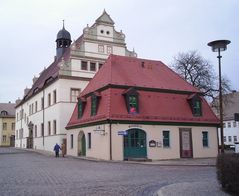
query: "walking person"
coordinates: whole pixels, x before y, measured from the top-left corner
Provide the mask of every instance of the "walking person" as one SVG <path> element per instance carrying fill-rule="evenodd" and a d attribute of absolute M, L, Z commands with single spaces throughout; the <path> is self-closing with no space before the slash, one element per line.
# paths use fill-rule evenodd
<path fill-rule="evenodd" d="M 66 153 L 66 147 L 65 143 L 62 143 L 61 148 L 62 153 L 62 157 L 64 157 Z"/>
<path fill-rule="evenodd" d="M 54 145 L 55 157 L 59 157 L 59 152 L 61 148 L 61 147 L 56 143 L 55 147 Z"/>

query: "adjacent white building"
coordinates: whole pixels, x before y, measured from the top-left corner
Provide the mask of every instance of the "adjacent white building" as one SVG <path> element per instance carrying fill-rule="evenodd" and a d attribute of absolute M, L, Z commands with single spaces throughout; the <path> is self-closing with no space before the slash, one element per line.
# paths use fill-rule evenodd
<path fill-rule="evenodd" d="M 239 142 L 239 121 L 235 121 L 235 113 L 239 114 L 239 92 L 233 91 L 232 93 L 222 96 L 224 97 L 222 98 L 227 100 L 225 105 L 223 105 L 223 113 L 224 111 L 223 120 L 223 124 L 224 128 L 223 130 L 224 140 L 224 144 L 227 145 L 233 145 L 237 142 Z M 219 139 L 219 144 L 220 142 L 220 128 L 218 131 Z"/>
<path fill-rule="evenodd" d="M 66 126 L 70 118 L 79 94 L 86 86 L 90 80 L 103 64 L 110 54 L 115 54 L 123 56 L 137 57 L 136 53 L 127 49 L 125 41 L 125 36 L 121 31 L 119 32 L 114 29 L 114 22 L 108 14 L 104 11 L 102 15 L 98 18 L 92 26 L 84 28 L 83 33 L 77 40 L 72 43 L 70 34 L 65 28 L 63 23 L 63 29 L 58 32 L 56 42 L 56 57 L 54 62 L 40 73 L 39 77 L 33 77 L 33 87 L 24 89 L 24 98 L 16 101 L 16 121 L 15 136 L 16 134 L 15 146 L 21 148 L 31 148 L 52 151 L 55 143 L 66 143 Z"/>

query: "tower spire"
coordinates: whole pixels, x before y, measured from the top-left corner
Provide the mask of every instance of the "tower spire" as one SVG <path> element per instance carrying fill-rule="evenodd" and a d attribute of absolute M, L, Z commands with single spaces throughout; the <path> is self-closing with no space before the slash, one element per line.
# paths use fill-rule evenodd
<path fill-rule="evenodd" d="M 63 29 L 65 29 L 64 23 L 64 19 L 62 20 L 63 22 Z"/>

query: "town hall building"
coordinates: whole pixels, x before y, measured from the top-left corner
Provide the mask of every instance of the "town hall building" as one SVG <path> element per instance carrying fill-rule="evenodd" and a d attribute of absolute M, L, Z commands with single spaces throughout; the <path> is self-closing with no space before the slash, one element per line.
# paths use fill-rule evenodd
<path fill-rule="evenodd" d="M 219 120 L 215 115 L 199 90 L 188 83 L 160 61 L 148 60 L 125 56 L 111 55 L 82 92 L 78 98 L 78 102 L 67 126 L 67 154 L 74 156 L 82 156 L 106 160 L 125 160 L 140 159 L 161 160 L 166 159 L 189 158 L 216 157 L 218 153 L 218 142 L 217 129 L 219 125 Z"/>
<path fill-rule="evenodd" d="M 62 29 L 58 32 L 56 40 L 56 56 L 54 62 L 40 73 L 39 77 L 34 77 L 32 87 L 25 89 L 23 98 L 16 101 L 16 117 L 15 140 L 15 147 L 24 148 L 42 149 L 43 150 L 52 151 L 55 144 L 66 143 L 66 126 L 73 110 L 79 94 L 86 86 L 91 79 L 101 67 L 110 54 L 115 54 L 123 56 L 130 56 L 134 58 L 137 56 L 135 52 L 127 49 L 125 41 L 125 36 L 122 31 L 119 32 L 114 29 L 114 22 L 105 10 L 100 17 L 95 22 L 92 26 L 85 26 L 83 33 L 76 41 L 72 42 L 70 33 L 65 29 L 64 24 Z"/>

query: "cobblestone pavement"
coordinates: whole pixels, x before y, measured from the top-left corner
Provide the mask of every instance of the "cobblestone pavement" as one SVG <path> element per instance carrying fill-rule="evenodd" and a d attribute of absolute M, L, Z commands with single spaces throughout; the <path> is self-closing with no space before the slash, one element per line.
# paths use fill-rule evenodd
<path fill-rule="evenodd" d="M 86 195 L 97 196 L 116 196 L 120 195 L 135 196 L 145 196 L 156 195 L 158 190 L 162 187 L 172 184 L 180 183 L 201 182 L 216 183 L 216 176 L 215 167 L 210 167 L 188 166 L 184 167 L 170 166 L 146 165 L 105 162 L 97 162 L 72 158 L 57 158 L 36 153 L 13 148 L 0 148 L 0 196 L 26 196 L 30 195 L 37 196 L 82 196 Z"/>

